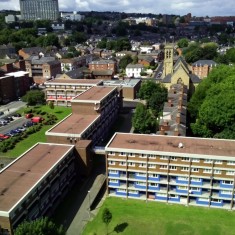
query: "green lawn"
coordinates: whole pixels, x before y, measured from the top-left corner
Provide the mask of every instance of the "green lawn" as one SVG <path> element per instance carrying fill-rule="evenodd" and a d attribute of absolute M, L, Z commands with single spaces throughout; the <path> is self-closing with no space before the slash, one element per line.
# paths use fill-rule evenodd
<path fill-rule="evenodd" d="M 46 142 L 45 132 L 53 126 L 54 125 L 44 125 L 41 130 L 35 133 L 30 135 L 25 139 L 19 142 L 14 149 L 10 150 L 5 153 L 0 153 L 1 156 L 7 157 L 14 158 L 19 156 L 31 147 L 38 142 Z M 44 105 L 46 106 L 42 106 L 35 108 L 32 107 L 33 111 L 41 110 L 47 113 L 53 114 L 58 118 L 58 122 L 71 113 L 71 109 L 72 108 L 55 106 L 54 109 L 50 109 L 49 106 Z M 22 109 L 17 112 L 22 113 L 23 113 L 25 109 Z M 42 115 L 34 113 L 34 116 L 42 116 Z"/>
<path fill-rule="evenodd" d="M 148 202 L 137 200 L 109 197 L 105 201 L 98 214 L 93 220 L 94 221 L 88 223 L 82 235 L 102 235 L 106 234 L 106 229 L 105 225 L 102 221 L 102 211 L 106 206 L 111 212 L 113 217 L 111 222 L 108 227 L 109 235 L 113 234 L 140 235 L 235 235 L 235 212 L 228 211 L 220 209 L 212 209 L 200 207 L 188 207 L 180 205 L 155 202 Z"/>

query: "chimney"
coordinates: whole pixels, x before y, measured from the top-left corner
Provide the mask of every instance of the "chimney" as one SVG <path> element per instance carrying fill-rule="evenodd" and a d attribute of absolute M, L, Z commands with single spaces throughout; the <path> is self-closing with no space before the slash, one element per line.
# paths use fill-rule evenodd
<path fill-rule="evenodd" d="M 8 63 L 10 64 L 5 64 L 5 66 L 7 73 L 14 72 L 13 65 L 12 63 Z"/>
<path fill-rule="evenodd" d="M 176 118 L 176 123 L 179 124 L 180 124 L 180 113 L 177 113 Z"/>

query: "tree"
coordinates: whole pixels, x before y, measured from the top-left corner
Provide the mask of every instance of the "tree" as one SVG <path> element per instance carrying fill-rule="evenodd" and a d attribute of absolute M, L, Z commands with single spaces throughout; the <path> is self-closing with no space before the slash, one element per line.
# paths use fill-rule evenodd
<path fill-rule="evenodd" d="M 157 132 L 156 131 L 156 121 L 155 117 L 151 114 L 150 110 L 148 110 L 146 106 L 141 103 L 139 103 L 136 107 L 136 109 L 134 115 L 132 119 L 132 125 L 134 128 L 134 132 L 137 133 L 148 134 Z"/>
<path fill-rule="evenodd" d="M 54 109 L 54 102 L 52 101 L 50 101 L 49 104 L 50 109 Z"/>
<path fill-rule="evenodd" d="M 181 48 L 188 47 L 189 41 L 187 38 L 183 38 L 179 40 L 177 44 L 179 48 L 180 47 Z"/>
<path fill-rule="evenodd" d="M 25 96 L 22 97 L 22 99 L 25 103 L 26 101 L 28 105 L 44 104 L 45 102 L 45 95 L 43 91 L 37 90 L 30 90 L 32 91 L 28 91 Z"/>
<path fill-rule="evenodd" d="M 162 89 L 160 84 L 155 83 L 154 81 L 149 80 L 147 81 L 142 83 L 141 87 L 137 95 L 138 97 L 139 98 L 143 100 L 149 100 L 153 93 L 157 92 L 155 91 L 160 91 Z"/>
<path fill-rule="evenodd" d="M 36 220 L 32 221 L 25 221 L 18 226 L 14 232 L 15 235 L 33 235 L 37 234 L 44 235 L 65 235 L 65 232 L 62 226 L 58 226 L 47 218 L 47 217 L 43 218 L 40 218 Z"/>
<path fill-rule="evenodd" d="M 129 54 L 126 55 L 120 59 L 119 63 L 119 67 L 122 69 L 125 69 L 128 64 L 132 63 L 133 59 L 132 59 L 131 55 L 127 55 Z"/>
<path fill-rule="evenodd" d="M 102 216 L 102 220 L 105 224 L 106 225 L 107 235 L 108 233 L 108 226 L 112 219 L 112 214 L 108 208 L 105 208 L 103 211 Z"/>
<path fill-rule="evenodd" d="M 191 117 L 193 117 L 191 124 L 192 133 L 196 136 L 205 137 L 228 138 L 234 138 L 235 136 L 234 132 L 235 128 L 235 92 L 234 94 L 235 86 L 235 67 L 227 66 L 223 65 L 213 70 L 211 74 L 199 85 L 191 99 L 189 103 L 188 109 Z"/>

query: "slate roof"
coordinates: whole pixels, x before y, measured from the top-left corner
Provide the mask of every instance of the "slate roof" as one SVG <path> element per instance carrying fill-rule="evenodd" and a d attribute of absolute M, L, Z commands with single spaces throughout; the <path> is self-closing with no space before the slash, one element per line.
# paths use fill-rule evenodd
<path fill-rule="evenodd" d="M 211 66 L 216 66 L 217 64 L 215 61 L 211 60 L 199 60 L 195 62 L 191 65 L 194 66 L 202 66 L 206 65 Z"/>

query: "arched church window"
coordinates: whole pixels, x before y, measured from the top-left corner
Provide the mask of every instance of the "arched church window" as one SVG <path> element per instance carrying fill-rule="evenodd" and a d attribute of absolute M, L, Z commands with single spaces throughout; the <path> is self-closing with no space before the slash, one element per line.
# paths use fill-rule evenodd
<path fill-rule="evenodd" d="M 183 84 L 183 81 L 180 77 L 177 81 L 177 84 Z"/>

